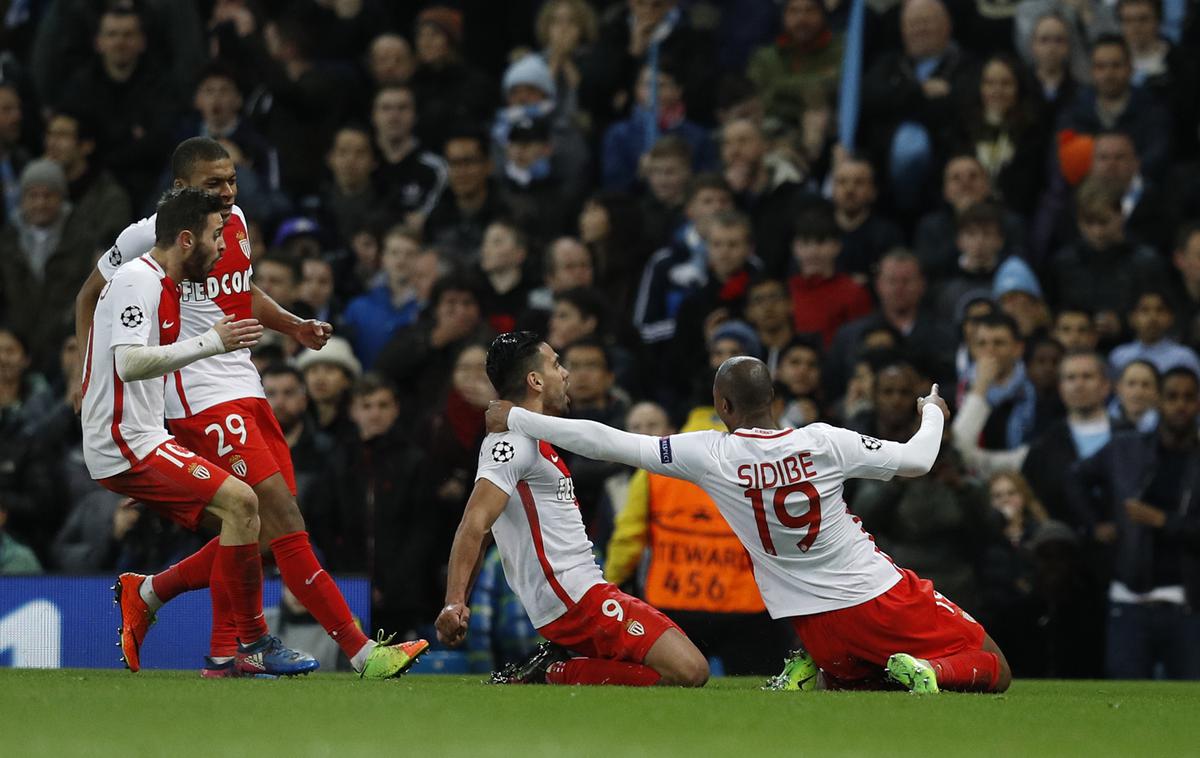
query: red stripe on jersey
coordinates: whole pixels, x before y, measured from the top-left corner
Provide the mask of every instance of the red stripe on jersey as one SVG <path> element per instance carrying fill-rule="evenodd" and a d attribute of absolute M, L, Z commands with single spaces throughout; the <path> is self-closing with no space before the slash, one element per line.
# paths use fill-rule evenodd
<path fill-rule="evenodd" d="M 81 394 L 85 396 L 89 385 L 92 366 L 92 357 L 94 333 L 94 320 L 89 330 L 86 348 L 86 356 L 84 373 Z"/>
<path fill-rule="evenodd" d="M 185 395 L 181 372 L 177 370 L 173 373 L 177 392 L 184 412 L 185 417 L 190 417 L 193 415 Z"/>
<path fill-rule="evenodd" d="M 537 557 L 544 574 L 553 591 L 569 610 L 575 604 L 557 579 L 550 565 L 546 555 L 540 529 L 540 523 L 534 498 L 529 485 L 524 481 L 519 481 L 517 486 L 531 530 L 531 535 Z"/>
<path fill-rule="evenodd" d="M 762 435 L 749 433 L 738 431 L 733 432 L 734 435 L 747 438 L 760 439 L 773 439 L 781 437 L 791 433 L 794 429 L 786 429 L 774 434 Z"/>
<path fill-rule="evenodd" d="M 113 421 L 111 427 L 111 436 L 123 455 L 131 466 L 136 466 L 138 461 L 125 441 L 120 431 L 120 426 L 123 410 L 123 384 L 115 367 L 113 371 L 114 391 L 114 400 Z"/>
<path fill-rule="evenodd" d="M 538 444 L 540 454 L 560 471 L 565 477 L 571 477 L 572 475 L 561 456 L 548 442 L 539 440 Z"/>

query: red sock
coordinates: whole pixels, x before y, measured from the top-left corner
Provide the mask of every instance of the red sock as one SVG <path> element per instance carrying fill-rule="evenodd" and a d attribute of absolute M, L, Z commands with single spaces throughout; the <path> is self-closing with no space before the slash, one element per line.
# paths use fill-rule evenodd
<path fill-rule="evenodd" d="M 213 621 L 210 642 L 210 656 L 214 658 L 227 657 L 232 657 L 236 654 L 237 646 L 237 627 L 235 622 L 230 598 L 223 583 L 214 582 L 210 589 L 212 604 Z"/>
<path fill-rule="evenodd" d="M 214 538 L 196 552 L 152 577 L 154 594 L 164 603 L 179 595 L 189 591 L 208 587 L 220 538 Z"/>
<path fill-rule="evenodd" d="M 568 661 L 554 663 L 547 669 L 546 682 L 550 684 L 653 686 L 660 680 L 660 674 L 652 668 L 639 664 L 592 658 L 574 658 Z"/>
<path fill-rule="evenodd" d="M 316 619 L 350 659 L 368 642 L 368 638 L 355 623 L 351 612 L 339 588 L 318 561 L 312 550 L 307 532 L 299 531 L 279 537 L 271 541 L 270 546 L 283 581 L 287 587 Z"/>
<path fill-rule="evenodd" d="M 219 545 L 212 578 L 212 587 L 227 594 L 239 641 L 247 645 L 256 642 L 268 633 L 262 609 L 262 567 L 257 543 L 230 546 Z"/>
<path fill-rule="evenodd" d="M 929 663 L 936 669 L 938 688 L 953 690 L 983 692 L 991 691 L 999 678 L 999 659 L 994 653 L 980 650 L 970 651 L 935 659 L 929 659 Z"/>

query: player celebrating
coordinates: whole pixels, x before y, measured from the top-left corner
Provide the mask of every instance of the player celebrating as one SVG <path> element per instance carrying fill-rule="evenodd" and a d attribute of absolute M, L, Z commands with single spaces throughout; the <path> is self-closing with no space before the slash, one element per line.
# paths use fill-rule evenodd
<path fill-rule="evenodd" d="M 882 441 L 822 423 L 799 429 L 780 429 L 771 415 L 772 383 L 767 366 L 757 359 L 737 356 L 721 365 L 714 383 L 714 405 L 730 432 L 702 431 L 659 438 L 630 434 L 594 422 L 549 418 L 496 400 L 488 410 L 488 430 L 512 429 L 591 458 L 609 460 L 694 482 L 710 495 L 751 556 L 760 592 L 772 618 L 789 618 L 808 652 L 795 653 L 776 682 L 783 689 L 816 689 L 822 678 L 829 687 L 875 688 L 889 686 L 888 679 L 918 693 L 934 693 L 940 689 L 999 692 L 1006 690 L 1012 677 L 1003 654 L 979 624 L 910 570 L 901 569 L 880 551 L 841 497 L 845 478 L 889 479 L 896 474 L 912 477 L 926 474 L 936 460 L 947 410 L 934 385 L 929 397 L 917 400 L 923 423 L 909 443 Z"/>
<path fill-rule="evenodd" d="M 505 575 L 538 631 L 553 644 L 544 646 L 525 666 L 511 666 L 493 677 L 496 683 L 521 683 L 703 686 L 708 677 L 707 660 L 679 628 L 658 610 L 606 583 L 594 559 L 576 501 L 570 472 L 553 447 L 523 433 L 491 434 L 483 441 L 476 481 L 451 550 L 445 607 L 437 619 L 439 639 L 452 646 L 460 644 L 466 635 L 470 613 L 466 603 L 475 568 L 480 565 L 489 529 L 498 546 Z M 487 375 L 501 396 L 518 401 L 531 414 L 558 415 L 567 409 L 567 374 L 553 350 L 529 331 L 503 334 L 492 343 L 487 356 Z M 587 657 L 570 658 L 565 649 L 575 650 Z"/>
<path fill-rule="evenodd" d="M 221 200 L 198 189 L 183 189 L 168 194 L 157 207 L 154 247 L 137 264 L 121 270 L 101 293 L 86 347 L 82 415 L 85 462 L 92 477 L 106 488 L 141 501 L 156 512 L 194 530 L 206 510 L 221 521 L 220 535 L 214 542 L 210 581 L 214 592 L 227 597 L 239 644 L 236 649 L 237 667 L 261 673 L 293 675 L 315 670 L 319 664 L 310 656 L 290 650 L 268 632 L 262 612 L 262 569 L 258 546 L 260 524 L 257 498 L 252 489 L 178 443 L 163 428 L 164 406 L 163 377 L 195 361 L 253 346 L 263 332 L 257 320 L 225 316 L 204 332 L 180 341 L 180 282 L 203 282 L 224 249 Z"/>
<path fill-rule="evenodd" d="M 271 410 L 247 350 L 205 358 L 174 373 L 166 382 L 166 412 L 172 434 L 251 486 L 259 499 L 262 523 L 261 542 L 272 551 L 284 583 L 322 625 L 364 677 L 383 678 L 403 674 L 429 645 L 423 639 L 392 646 L 369 640 L 358 627 L 338 587 L 315 558 L 295 496 L 296 488 L 289 447 Z M 223 237 L 228 251 L 205 279 L 183 285 L 180 327 L 183 338 L 202 334 L 225 315 L 258 319 L 266 327 L 291 336 L 308 348 L 321 349 L 333 331 L 328 323 L 301 319 L 283 309 L 252 283 L 251 253 L 244 216 L 236 205 L 237 173 L 228 152 L 217 141 L 202 137 L 185 140 L 176 148 L 171 161 L 175 187 L 197 187 L 220 197 L 225 224 Z M 122 573 L 115 588 L 122 613 L 121 644 L 131 671 L 139 670 L 139 648 L 160 606 L 181 593 L 207 587 L 217 547 L 216 539 L 196 553 L 154 577 Z M 77 333 L 87 334 L 87 318 L 103 284 L 121 268 L 145 254 L 153 244 L 154 216 L 126 228 L 84 285 L 77 299 Z M 213 636 L 205 676 L 236 676 L 240 672 L 233 664 L 235 632 L 227 596 L 213 588 Z"/>

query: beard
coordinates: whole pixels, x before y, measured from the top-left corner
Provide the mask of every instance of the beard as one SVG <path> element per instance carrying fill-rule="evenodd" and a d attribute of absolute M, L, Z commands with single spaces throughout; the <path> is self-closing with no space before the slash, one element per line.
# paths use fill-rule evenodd
<path fill-rule="evenodd" d="M 183 272 L 186 279 L 193 282 L 203 284 L 215 263 L 215 257 L 211 256 L 212 246 L 198 246 L 183 264 Z M 214 260 L 212 264 L 207 263 L 210 259 Z"/>

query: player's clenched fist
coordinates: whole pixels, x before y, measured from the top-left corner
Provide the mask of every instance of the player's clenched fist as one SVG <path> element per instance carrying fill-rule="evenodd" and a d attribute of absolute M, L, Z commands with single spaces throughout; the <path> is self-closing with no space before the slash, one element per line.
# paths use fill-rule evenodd
<path fill-rule="evenodd" d="M 512 402 L 500 400 L 495 400 L 490 402 L 485 416 L 486 422 L 486 428 L 489 433 L 500 433 L 508 430 L 508 419 L 509 413 L 514 406 Z"/>
<path fill-rule="evenodd" d="M 461 603 L 453 603 L 444 607 L 440 613 L 435 623 L 439 641 L 449 646 L 456 646 L 462 643 L 467 633 L 470 611 L 469 607 Z"/>
<path fill-rule="evenodd" d="M 213 328 L 221 339 L 225 352 L 231 352 L 238 349 L 254 347 L 262 337 L 264 329 L 258 320 L 253 318 L 234 321 L 232 315 L 226 315 L 215 324 Z"/>
<path fill-rule="evenodd" d="M 308 319 L 297 324 L 293 332 L 293 336 L 303 347 L 313 350 L 319 350 L 327 344 L 333 333 L 333 326 L 326 322 L 312 319 Z"/>

